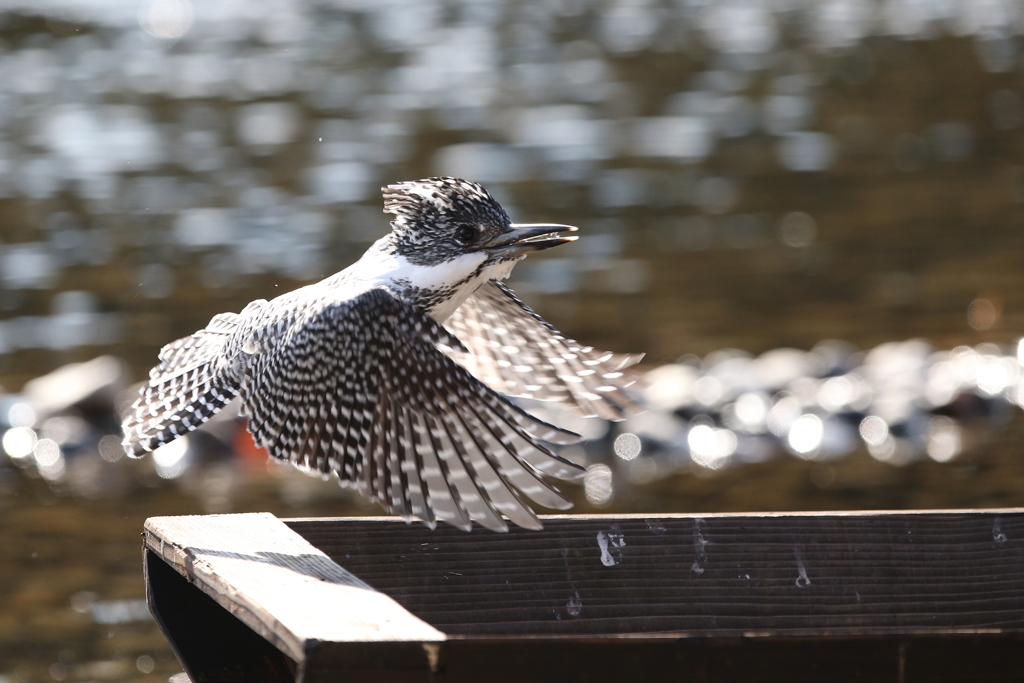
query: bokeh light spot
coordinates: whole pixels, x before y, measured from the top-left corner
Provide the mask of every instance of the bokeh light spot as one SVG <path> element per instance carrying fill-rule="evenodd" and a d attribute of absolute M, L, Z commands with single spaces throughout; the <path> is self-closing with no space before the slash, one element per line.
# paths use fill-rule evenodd
<path fill-rule="evenodd" d="M 864 418 L 860 424 L 859 428 L 859 432 L 863 440 L 870 446 L 880 446 L 889 436 L 889 431 L 888 424 L 880 417 L 872 415 Z"/>
<path fill-rule="evenodd" d="M 813 243 L 817 230 L 816 222 L 809 214 L 802 212 L 791 212 L 782 217 L 778 227 L 779 238 L 785 245 L 796 248 L 806 247 Z"/>
<path fill-rule="evenodd" d="M 181 437 L 154 450 L 152 454 L 154 464 L 158 475 L 165 479 L 174 479 L 182 475 L 187 468 L 188 437 Z"/>
<path fill-rule="evenodd" d="M 799 455 L 808 456 L 812 454 L 820 448 L 824 437 L 824 425 L 822 421 L 817 415 L 804 414 L 795 421 L 790 429 L 787 440 L 791 449 Z"/>
<path fill-rule="evenodd" d="M 642 444 L 640 438 L 635 434 L 629 433 L 625 433 L 618 436 L 614 442 L 614 450 L 617 456 L 626 461 L 631 461 L 635 459 L 640 455 L 642 448 Z"/>
<path fill-rule="evenodd" d="M 611 469 L 605 464 L 596 464 L 588 467 L 584 479 L 584 488 L 586 499 L 593 505 L 600 507 L 610 503 L 613 495 L 613 475 Z"/>
<path fill-rule="evenodd" d="M 3 436 L 2 443 L 3 448 L 9 457 L 17 461 L 25 458 L 32 454 L 37 441 L 36 433 L 31 429 L 27 427 L 15 427 L 6 431 Z"/>
<path fill-rule="evenodd" d="M 146 0 L 141 4 L 138 14 L 138 20 L 141 27 L 146 33 L 154 37 L 167 40 L 176 40 L 184 36 L 191 29 L 194 19 L 194 12 L 192 3 L 188 0 Z"/>
<path fill-rule="evenodd" d="M 935 461 L 944 463 L 950 461 L 958 456 L 962 449 L 961 431 L 959 426 L 953 419 L 946 416 L 936 416 L 929 419 L 926 450 L 929 456 Z"/>
<path fill-rule="evenodd" d="M 1000 317 L 999 307 L 990 298 L 979 297 L 972 301 L 968 307 L 967 317 L 969 325 L 976 330 L 981 331 L 987 330 L 993 327 L 998 321 Z"/>

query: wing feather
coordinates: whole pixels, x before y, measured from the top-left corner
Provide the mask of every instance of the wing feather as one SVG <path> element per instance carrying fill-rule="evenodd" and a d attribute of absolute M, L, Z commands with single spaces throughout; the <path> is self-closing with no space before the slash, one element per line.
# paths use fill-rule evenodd
<path fill-rule="evenodd" d="M 440 520 L 467 530 L 474 521 L 499 532 L 508 528 L 502 516 L 520 525 L 539 529 L 540 523 L 518 492 L 543 505 L 563 509 L 569 504 L 543 477 L 577 478 L 583 470 L 552 452 L 538 440 L 567 441 L 576 436 L 532 416 L 492 390 L 439 349 L 465 349 L 460 340 L 415 307 L 378 288 L 351 300 L 323 303 L 295 321 L 279 343 L 259 355 L 241 391 L 253 434 L 274 456 L 320 472 L 330 472 L 397 515 L 422 518 L 429 526 Z"/>
<path fill-rule="evenodd" d="M 617 354 L 597 351 L 565 337 L 520 300 L 502 283 L 492 280 L 483 285 L 458 308 L 444 324 L 468 347 L 468 353 L 451 352 L 452 356 L 475 376 L 497 392 L 511 396 L 558 402 L 584 416 L 596 416 L 618 421 L 636 408 L 625 390 L 635 379 L 623 370 L 641 361 L 642 354 Z"/>

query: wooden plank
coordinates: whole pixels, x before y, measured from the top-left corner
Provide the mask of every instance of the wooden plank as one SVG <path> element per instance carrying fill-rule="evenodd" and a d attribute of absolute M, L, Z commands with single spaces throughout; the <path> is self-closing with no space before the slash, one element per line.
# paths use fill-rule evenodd
<path fill-rule="evenodd" d="M 299 664 L 271 644 L 149 550 L 144 549 L 144 563 L 148 604 L 154 617 L 193 683 L 294 683 Z"/>
<path fill-rule="evenodd" d="M 305 662 L 307 651 L 323 642 L 441 642 L 446 635 L 412 615 L 393 600 L 346 571 L 271 514 L 246 514 L 150 518 L 145 525 L 145 546 L 228 611 L 299 664 Z"/>
<path fill-rule="evenodd" d="M 977 511 L 735 515 L 546 516 L 542 533 L 513 529 L 507 534 L 469 533 L 443 527 L 433 531 L 390 518 L 287 520 L 287 525 L 366 582 L 392 596 L 410 612 L 451 635 L 476 636 L 592 636 L 632 634 L 649 638 L 691 636 L 840 636 L 898 634 L 1024 633 L 1024 509 Z"/>

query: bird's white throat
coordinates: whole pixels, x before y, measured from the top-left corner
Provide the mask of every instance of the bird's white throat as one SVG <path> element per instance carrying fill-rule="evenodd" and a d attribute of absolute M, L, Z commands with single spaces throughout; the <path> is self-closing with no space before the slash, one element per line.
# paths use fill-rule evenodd
<path fill-rule="evenodd" d="M 371 259 L 372 263 L 361 263 L 361 271 L 374 273 L 373 284 L 391 287 L 396 285 L 409 286 L 428 291 L 441 291 L 458 284 L 458 288 L 430 311 L 431 317 L 442 323 L 481 285 L 491 279 L 503 279 L 507 277 L 518 260 L 506 260 L 480 269 L 481 264 L 488 258 L 487 254 L 480 252 L 468 253 L 438 264 L 428 265 L 415 264 L 398 254 L 372 248 L 361 260 Z"/>

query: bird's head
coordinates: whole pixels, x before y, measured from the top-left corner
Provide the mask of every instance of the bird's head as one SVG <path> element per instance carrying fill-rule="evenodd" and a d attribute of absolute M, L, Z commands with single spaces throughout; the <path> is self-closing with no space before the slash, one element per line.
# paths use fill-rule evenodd
<path fill-rule="evenodd" d="M 485 263 L 493 263 L 521 259 L 529 253 L 559 245 L 577 239 L 572 236 L 554 236 L 553 233 L 575 231 L 576 227 L 557 224 L 513 224 L 499 203 L 479 183 L 450 177 L 435 177 L 421 180 L 401 182 L 382 188 L 385 213 L 393 214 L 391 241 L 395 250 L 413 264 L 426 266 L 441 264 L 468 254 L 479 253 L 486 256 Z"/>

